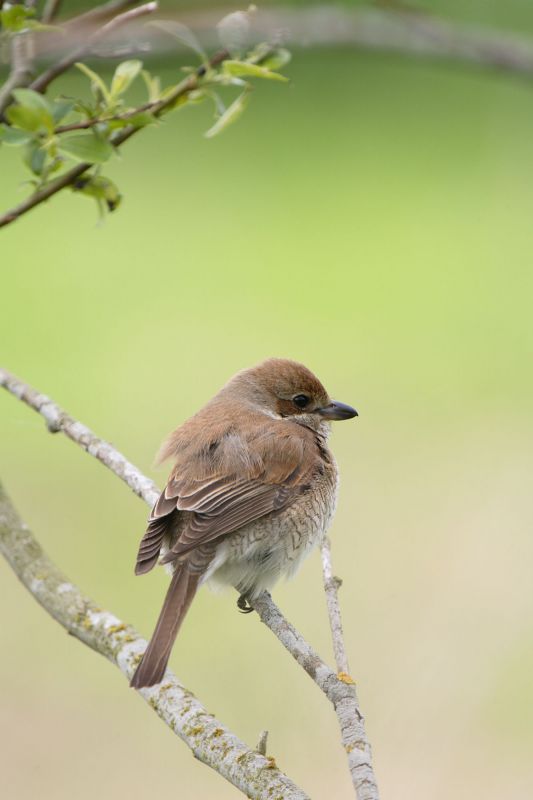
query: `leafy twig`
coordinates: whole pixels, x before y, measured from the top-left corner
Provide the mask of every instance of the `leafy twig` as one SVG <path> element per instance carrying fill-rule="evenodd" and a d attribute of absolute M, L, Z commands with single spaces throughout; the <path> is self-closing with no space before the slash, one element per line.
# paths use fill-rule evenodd
<path fill-rule="evenodd" d="M 14 222 L 27 212 L 44 202 L 63 189 L 72 185 L 86 172 L 94 165 L 88 162 L 82 162 L 48 183 L 17 206 L 0 216 L 0 229 Z M 177 101 L 180 97 L 197 88 L 201 79 L 206 74 L 206 66 L 202 65 L 193 73 L 180 82 L 164 100 L 158 100 L 152 108 L 153 115 L 159 117 Z M 111 136 L 111 144 L 115 147 L 119 147 L 141 128 L 130 126 Z M 215 67 L 228 57 L 228 51 L 222 50 L 212 56 L 208 66 Z"/>

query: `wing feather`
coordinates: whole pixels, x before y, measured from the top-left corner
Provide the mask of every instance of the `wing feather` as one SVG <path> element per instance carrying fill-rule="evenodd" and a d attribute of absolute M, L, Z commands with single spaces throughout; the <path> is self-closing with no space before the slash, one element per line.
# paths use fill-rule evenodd
<path fill-rule="evenodd" d="M 255 425 L 236 436 L 233 427 L 230 435 L 219 437 L 211 462 L 206 461 L 206 447 L 199 447 L 195 453 L 189 446 L 181 457 L 177 452 L 176 462 L 164 491 L 154 506 L 145 535 L 140 545 L 136 571 L 148 571 L 156 562 L 166 533 L 175 527 L 175 516 L 187 511 L 190 516 L 161 562 L 166 563 L 179 559 L 204 544 L 225 536 L 263 516 L 288 507 L 309 485 L 309 479 L 316 468 L 320 457 L 315 435 L 312 431 L 295 423 L 263 420 L 260 429 Z"/>

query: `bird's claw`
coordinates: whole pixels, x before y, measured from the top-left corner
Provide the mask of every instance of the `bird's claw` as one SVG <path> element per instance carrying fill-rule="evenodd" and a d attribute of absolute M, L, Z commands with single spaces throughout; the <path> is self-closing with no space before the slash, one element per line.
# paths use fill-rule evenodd
<path fill-rule="evenodd" d="M 237 606 L 240 612 L 246 614 L 250 613 L 255 609 L 250 605 L 246 595 L 241 593 L 237 601 Z"/>

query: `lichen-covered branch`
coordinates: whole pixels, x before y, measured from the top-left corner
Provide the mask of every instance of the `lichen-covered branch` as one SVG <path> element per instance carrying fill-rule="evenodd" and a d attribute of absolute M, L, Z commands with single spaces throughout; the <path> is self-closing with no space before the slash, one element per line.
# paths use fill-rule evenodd
<path fill-rule="evenodd" d="M 343 737 L 347 737 L 349 731 L 352 738 L 361 742 L 363 749 L 368 754 L 368 763 L 363 770 L 350 760 L 351 752 L 349 743 L 343 739 L 349 760 L 351 774 L 356 790 L 360 790 L 363 796 L 369 800 L 378 800 L 378 790 L 373 773 L 371 759 L 371 750 L 364 727 L 364 723 L 359 711 L 358 702 L 354 683 L 349 673 L 349 666 L 344 639 L 338 594 L 338 590 L 342 582 L 338 577 L 333 574 L 331 552 L 331 546 L 329 538 L 325 536 L 321 544 L 321 553 L 323 580 L 326 599 L 334 653 L 338 674 L 338 679 L 352 688 L 351 711 L 348 716 L 349 722 L 348 732 L 343 726 L 343 720 L 339 717 Z M 358 786 L 358 781 L 362 781 L 362 786 Z M 369 766 L 369 772 L 365 769 Z"/>
<path fill-rule="evenodd" d="M 274 634 L 313 680 L 333 705 L 339 721 L 343 746 L 347 754 L 350 772 L 358 800 L 378 800 L 379 794 L 372 766 L 371 749 L 365 732 L 363 716 L 360 711 L 354 682 L 344 669 L 339 676 L 326 664 L 301 635 L 285 618 L 266 591 L 253 604 L 262 621 Z M 48 397 L 38 392 L 5 370 L 0 370 L 0 385 L 41 414 L 45 419 L 51 431 L 61 431 L 97 458 L 129 485 L 136 493 L 152 506 L 159 493 L 153 482 L 147 478 L 110 444 L 98 438 L 85 426 L 73 419 Z M 134 650 L 138 655 L 143 649 Z"/>
<path fill-rule="evenodd" d="M 61 432 L 114 472 L 120 478 L 140 497 L 151 506 L 159 496 L 159 492 L 154 482 L 145 476 L 110 443 L 96 436 L 91 430 L 68 414 L 46 395 L 40 393 L 4 369 L 0 369 L 0 385 L 16 397 L 39 413 L 45 420 L 50 433 Z"/>
<path fill-rule="evenodd" d="M 0 484 L 0 550 L 22 582 L 46 611 L 70 633 L 115 664 L 129 680 L 147 643 L 133 628 L 99 607 L 68 580 L 48 558 L 28 528 L 20 519 Z M 156 687 L 140 690 L 140 694 L 159 716 L 187 745 L 198 759 L 212 768 L 248 797 L 263 800 L 280 797 L 290 800 L 308 800 L 308 796 L 275 766 L 274 760 L 252 750 L 207 710 L 171 673 L 167 672 L 164 683 Z"/>
<path fill-rule="evenodd" d="M 366 735 L 363 716 L 360 712 L 354 681 L 347 675 L 338 676 L 321 658 L 303 637 L 285 618 L 268 593 L 264 593 L 252 603 L 261 620 L 274 634 L 293 657 L 323 692 L 333 705 L 339 722 L 343 747 L 347 754 L 352 781 L 358 800 L 379 800 L 379 792 L 373 770 L 371 748 Z"/>

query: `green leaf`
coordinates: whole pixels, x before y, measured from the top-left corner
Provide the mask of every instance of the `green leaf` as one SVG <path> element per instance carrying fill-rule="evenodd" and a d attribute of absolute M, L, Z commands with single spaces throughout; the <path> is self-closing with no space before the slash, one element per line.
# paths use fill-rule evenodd
<path fill-rule="evenodd" d="M 148 99 L 150 102 L 154 102 L 158 100 L 160 96 L 161 91 L 160 80 L 158 76 L 153 76 L 146 70 L 142 70 L 142 77 L 144 81 L 148 91 Z"/>
<path fill-rule="evenodd" d="M 24 88 L 13 89 L 12 93 L 18 104 L 9 107 L 6 112 L 6 116 L 11 123 L 25 130 L 35 131 L 43 129 L 50 133 L 54 130 L 54 119 L 52 113 L 52 107 L 48 100 L 42 95 L 30 89 Z"/>
<path fill-rule="evenodd" d="M 111 85 L 111 95 L 113 98 L 117 98 L 126 91 L 141 71 L 142 67 L 142 62 L 139 60 L 127 60 L 118 65 L 114 74 Z"/>
<path fill-rule="evenodd" d="M 187 47 L 195 52 L 201 57 L 202 61 L 207 61 L 207 56 L 200 43 L 190 29 L 186 26 L 174 20 L 160 20 L 149 23 L 151 25 L 173 36 Z"/>
<path fill-rule="evenodd" d="M 45 96 L 33 90 L 26 88 L 17 88 L 12 91 L 12 94 L 20 105 L 39 111 L 45 110 L 50 116 L 52 113 L 52 106 Z"/>
<path fill-rule="evenodd" d="M 53 131 L 54 123 L 52 116 L 49 112 L 43 109 L 39 110 L 25 106 L 13 104 L 6 109 L 5 116 L 9 123 L 14 126 L 23 130 L 32 132 L 45 131 L 49 133 Z"/>
<path fill-rule="evenodd" d="M 243 76 L 260 78 L 285 82 L 289 81 L 286 77 L 276 72 L 271 71 L 265 67 L 245 62 L 234 60 L 227 60 L 223 62 L 223 70 L 225 74 L 236 77 Z"/>
<path fill-rule="evenodd" d="M 59 137 L 58 147 L 61 152 L 80 162 L 99 163 L 103 163 L 109 159 L 113 152 L 111 144 L 106 140 L 100 138 L 92 132 L 76 134 L 66 136 Z"/>
<path fill-rule="evenodd" d="M 38 176 L 42 175 L 44 170 L 47 156 L 46 152 L 40 148 L 38 144 L 31 144 L 27 147 L 24 159 L 25 163 L 32 173 Z"/>
<path fill-rule="evenodd" d="M 98 201 L 104 201 L 109 211 L 114 211 L 120 204 L 122 197 L 116 185 L 109 179 L 103 176 L 82 176 L 77 180 L 73 186 L 74 190 L 95 198 Z"/>
<path fill-rule="evenodd" d="M 0 125 L 0 142 L 6 144 L 6 145 L 17 146 L 25 145 L 32 140 L 32 136 L 30 133 L 1 124 Z"/>
<path fill-rule="evenodd" d="M 98 74 L 81 62 L 76 62 L 75 66 L 87 76 L 91 81 L 91 88 L 95 96 L 98 97 L 98 93 L 97 90 L 99 90 L 107 105 L 111 105 L 111 97 L 108 89 L 102 78 Z"/>
<path fill-rule="evenodd" d="M 35 15 L 35 9 L 26 7 L 19 4 L 17 4 L 0 11 L 0 21 L 3 29 L 12 33 L 17 33 L 28 27 L 27 23 L 28 19 Z"/>
<path fill-rule="evenodd" d="M 290 51 L 284 48 L 278 48 L 259 61 L 260 65 L 270 70 L 278 70 L 284 67 L 290 62 L 292 57 Z"/>
<path fill-rule="evenodd" d="M 56 100 L 53 104 L 52 111 L 53 118 L 56 125 L 61 121 L 73 110 L 75 103 L 72 101 L 61 101 Z"/>
<path fill-rule="evenodd" d="M 207 138 L 212 138 L 219 134 L 238 119 L 245 109 L 249 101 L 250 91 L 245 91 L 232 103 L 218 119 L 215 123 L 204 135 Z"/>

